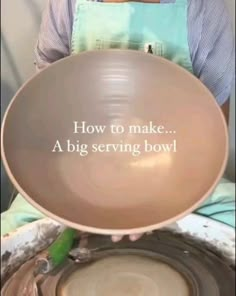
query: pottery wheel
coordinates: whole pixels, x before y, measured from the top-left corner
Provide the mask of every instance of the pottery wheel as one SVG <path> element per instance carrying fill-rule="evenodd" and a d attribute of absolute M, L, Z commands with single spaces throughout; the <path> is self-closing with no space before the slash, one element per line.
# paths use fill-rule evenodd
<path fill-rule="evenodd" d="M 235 268 L 228 263 L 224 256 L 201 242 L 196 241 L 192 238 L 188 238 L 166 232 L 160 231 L 152 235 L 146 236 L 137 242 L 133 243 L 126 240 L 116 244 L 113 244 L 108 237 L 92 236 L 89 240 L 87 247 L 91 250 L 91 255 L 86 263 L 76 263 L 72 260 L 68 258 L 64 265 L 52 273 L 44 277 L 38 282 L 39 296 L 160 296 L 235 296 Z M 32 274 L 33 259 L 22 266 L 9 280 L 5 285 L 2 291 L 2 296 L 22 296 L 23 289 Z"/>

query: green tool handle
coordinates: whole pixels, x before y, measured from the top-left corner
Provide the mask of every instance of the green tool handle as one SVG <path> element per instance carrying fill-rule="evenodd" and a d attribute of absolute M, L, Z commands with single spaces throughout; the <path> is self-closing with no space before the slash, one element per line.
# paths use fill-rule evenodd
<path fill-rule="evenodd" d="M 50 259 L 52 263 L 53 267 L 57 267 L 58 265 L 62 264 L 70 252 L 73 245 L 74 240 L 76 236 L 76 230 L 70 228 L 66 228 L 59 236 L 53 244 L 49 247 L 47 251 Z"/>

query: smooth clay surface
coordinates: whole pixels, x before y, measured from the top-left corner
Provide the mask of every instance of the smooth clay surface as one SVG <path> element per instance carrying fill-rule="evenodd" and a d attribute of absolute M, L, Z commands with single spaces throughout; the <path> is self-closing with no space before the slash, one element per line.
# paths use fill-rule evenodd
<path fill-rule="evenodd" d="M 160 296 L 190 296 L 187 283 L 183 277 L 176 271 L 166 264 L 140 256 L 129 255 L 125 256 L 115 256 L 106 258 L 98 261 L 86 268 L 77 271 L 64 283 L 62 291 L 59 295 L 66 296 L 76 296 L 80 295 L 87 296 Z"/>

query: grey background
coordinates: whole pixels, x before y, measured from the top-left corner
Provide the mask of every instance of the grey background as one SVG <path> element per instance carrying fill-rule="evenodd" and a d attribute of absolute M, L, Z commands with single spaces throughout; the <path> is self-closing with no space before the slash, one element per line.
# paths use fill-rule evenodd
<path fill-rule="evenodd" d="M 2 53 L 1 58 L 1 120 L 8 104 L 19 87 L 35 72 L 33 51 L 37 37 L 41 19 L 42 12 L 47 0 L 16 0 L 12 1 L 6 0 L 1 0 L 2 10 L 1 45 L 1 49 Z M 230 137 L 230 154 L 227 172 L 230 179 L 235 180 L 235 88 L 232 94 L 231 102 L 230 125 L 229 129 Z M 8 205 L 12 190 L 12 187 L 8 179 L 1 162 L 1 207 L 2 211 L 6 209 Z M 235 0 L 225 0 L 230 10 L 233 22 L 235 28 Z"/>

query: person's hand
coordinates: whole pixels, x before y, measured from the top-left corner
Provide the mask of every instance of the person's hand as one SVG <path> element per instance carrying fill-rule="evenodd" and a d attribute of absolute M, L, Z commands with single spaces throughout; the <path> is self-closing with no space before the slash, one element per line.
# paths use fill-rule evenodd
<path fill-rule="evenodd" d="M 143 235 L 143 233 L 139 234 L 135 234 L 129 235 L 129 239 L 132 241 L 136 241 L 142 237 Z M 117 242 L 121 241 L 124 236 L 112 236 L 112 240 L 113 242 Z"/>

